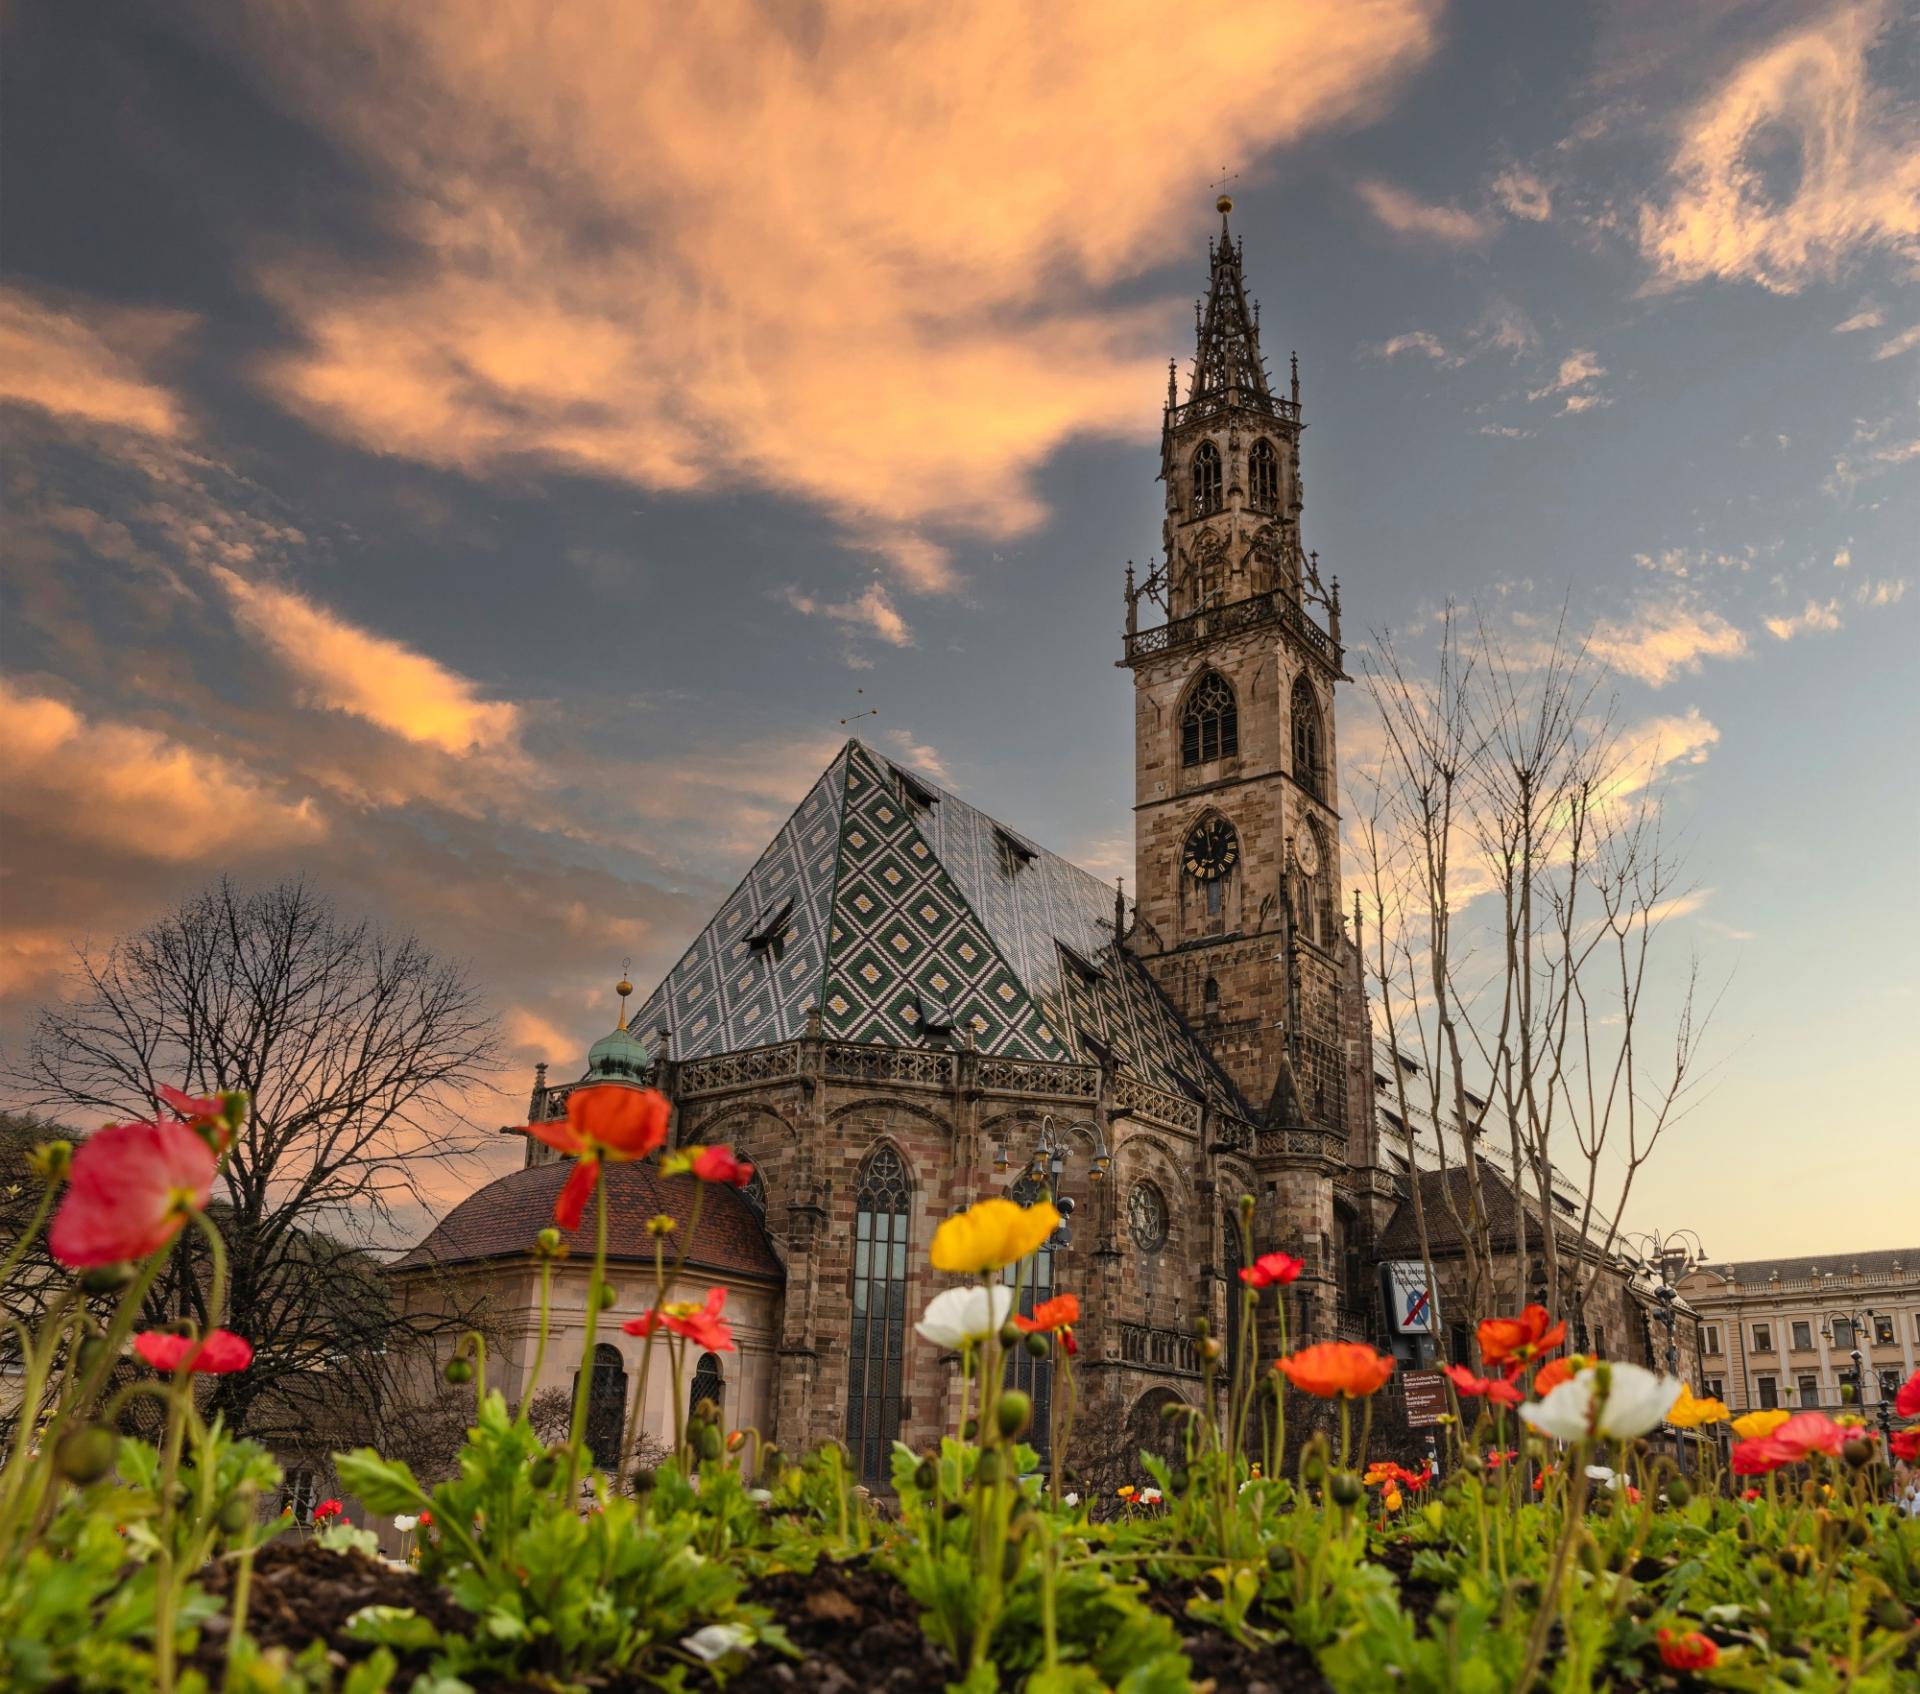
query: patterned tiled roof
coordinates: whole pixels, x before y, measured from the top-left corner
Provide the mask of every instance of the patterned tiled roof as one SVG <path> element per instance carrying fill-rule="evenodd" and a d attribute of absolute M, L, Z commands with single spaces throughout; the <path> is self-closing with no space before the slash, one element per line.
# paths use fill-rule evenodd
<path fill-rule="evenodd" d="M 455 1206 L 424 1240 L 392 1264 L 395 1269 L 515 1257 L 532 1252 L 538 1232 L 554 1222 L 554 1204 L 574 1167 L 569 1159 L 517 1170 L 485 1186 Z M 656 1243 L 646 1228 L 649 1219 L 662 1213 L 684 1220 L 690 1217 L 694 1183 L 690 1177 L 663 1178 L 649 1161 L 603 1164 L 608 1210 L 610 1259 L 652 1262 Z M 688 1259 L 689 1266 L 703 1271 L 784 1281 L 784 1271 L 768 1243 L 760 1217 L 740 1191 L 722 1184 L 708 1185 Z M 581 1228 L 566 1237 L 576 1255 L 593 1252 L 593 1208 L 590 1204 Z"/>
<path fill-rule="evenodd" d="M 795 1039 L 803 1033 L 808 1007 L 820 1006 L 825 1032 L 834 1039 L 897 1046 L 950 1045 L 970 1031 L 975 1048 L 991 1055 L 1055 1062 L 1090 1062 L 1108 1054 L 1122 1073 L 1169 1092 L 1210 1099 L 1246 1117 L 1250 1110 L 1137 960 L 1114 945 L 1115 889 L 855 739 L 842 749 L 738 887 L 642 1007 L 632 1024 L 651 1048 L 687 1060 Z"/>

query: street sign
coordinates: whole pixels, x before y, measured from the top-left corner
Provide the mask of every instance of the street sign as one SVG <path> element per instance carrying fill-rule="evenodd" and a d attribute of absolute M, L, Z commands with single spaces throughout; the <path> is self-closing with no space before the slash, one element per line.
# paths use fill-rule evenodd
<path fill-rule="evenodd" d="M 1434 1425 L 1448 1410 L 1445 1377 L 1439 1371 L 1414 1371 L 1403 1373 L 1401 1379 L 1406 1397 L 1407 1419 L 1411 1428 Z"/>
<path fill-rule="evenodd" d="M 1396 1333 L 1430 1335 L 1437 1331 L 1436 1302 L 1429 1287 L 1424 1264 L 1418 1261 L 1393 1261 L 1385 1266 L 1387 1285 L 1387 1308 Z"/>

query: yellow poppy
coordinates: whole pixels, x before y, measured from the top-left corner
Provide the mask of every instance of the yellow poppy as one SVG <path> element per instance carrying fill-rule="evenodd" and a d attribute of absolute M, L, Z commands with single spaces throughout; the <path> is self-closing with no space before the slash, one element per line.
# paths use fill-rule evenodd
<path fill-rule="evenodd" d="M 991 1197 L 938 1225 L 929 1254 L 934 1268 L 969 1275 L 1004 1267 L 1036 1251 L 1061 1223 L 1061 1214 L 1050 1202 L 1024 1207 L 1002 1197 Z"/>
<path fill-rule="evenodd" d="M 1666 1422 L 1678 1428 L 1691 1429 L 1702 1425 L 1727 1421 L 1731 1415 L 1729 1409 L 1720 1399 L 1709 1397 L 1696 1398 L 1688 1387 L 1683 1386 L 1680 1397 L 1666 1415 Z"/>
<path fill-rule="evenodd" d="M 1787 1410 L 1775 1408 L 1754 1411 L 1732 1421 L 1732 1432 L 1742 1440 L 1764 1438 L 1788 1420 L 1790 1414 Z"/>
<path fill-rule="evenodd" d="M 1388 1511 L 1398 1511 L 1403 1505 L 1403 1496 L 1397 1488 L 1390 1488 L 1383 1497 L 1383 1504 Z"/>

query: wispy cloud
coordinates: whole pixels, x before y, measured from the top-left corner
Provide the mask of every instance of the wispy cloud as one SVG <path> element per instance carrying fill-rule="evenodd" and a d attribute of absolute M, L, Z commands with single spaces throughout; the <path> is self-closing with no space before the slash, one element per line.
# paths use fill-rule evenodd
<path fill-rule="evenodd" d="M 1593 350 L 1577 349 L 1568 354 L 1561 362 L 1554 377 L 1541 387 L 1528 391 L 1528 399 L 1535 402 L 1593 383 L 1607 374 L 1606 367 L 1601 364 Z"/>
<path fill-rule="evenodd" d="M 1879 307 L 1868 302 L 1853 314 L 1833 327 L 1832 334 L 1848 334 L 1880 327 L 1884 324 L 1884 315 Z"/>
<path fill-rule="evenodd" d="M 1172 123 L 1139 124 L 1141 109 L 1168 111 L 1162 32 L 1119 24 L 1100 0 L 1070 0 L 1047 10 L 1044 51 L 1012 53 L 997 11 L 921 2 L 878 15 L 854 0 L 835 0 L 794 13 L 704 7 L 695 26 L 662 8 L 614 4 L 497 4 L 479 18 L 462 0 L 424 0 L 402 8 L 366 3 L 251 14 L 233 26 L 258 65 L 358 159 L 384 201 L 399 257 L 344 269 L 313 253 L 274 254 L 259 275 L 298 336 L 256 372 L 270 395 L 314 424 L 365 447 L 475 474 L 555 467 L 668 491 L 753 490 L 816 502 L 916 590 L 954 588 L 941 532 L 1007 537 L 1045 515 L 1033 470 L 1075 436 L 1133 436 L 1149 425 L 1176 306 L 1106 303 L 1106 289 L 1186 252 L 1204 215 L 1192 188 L 1203 161 L 1254 154 L 1373 114 L 1436 43 L 1437 0 L 1280 7 L 1235 0 L 1182 32 L 1181 71 L 1207 98 L 1174 102 Z"/>
<path fill-rule="evenodd" d="M 1746 55 L 1687 117 L 1669 167 L 1669 192 L 1639 209 L 1639 242 L 1659 285 L 1670 286 L 1716 279 L 1747 281 L 1779 293 L 1795 293 L 1812 279 L 1837 275 L 1848 261 L 1872 249 L 1887 249 L 1914 259 L 1920 249 L 1920 109 L 1872 83 L 1869 54 L 1894 12 L 1883 0 L 1837 4 Z"/>
<path fill-rule="evenodd" d="M 916 740 L 910 731 L 899 728 L 891 728 L 882 733 L 881 740 L 896 753 L 904 764 L 940 782 L 952 786 L 953 779 L 939 751 L 930 744 Z"/>
<path fill-rule="evenodd" d="M 1907 580 L 1902 578 L 1862 582 L 1855 596 L 1856 602 L 1863 607 L 1881 607 L 1899 603 L 1903 599 L 1907 586 Z"/>
<path fill-rule="evenodd" d="M 0 287 L 0 400 L 29 405 L 71 422 L 135 430 L 166 439 L 182 434 L 186 425 L 177 395 L 153 377 L 148 367 L 181 340 L 197 320 L 184 313 L 118 309 L 95 303 L 56 303 L 16 287 Z"/>
<path fill-rule="evenodd" d="M 1391 360 L 1404 354 L 1416 354 L 1437 363 L 1447 363 L 1450 357 L 1446 348 L 1436 336 L 1423 330 L 1403 333 L 1380 344 L 1373 351 L 1380 359 Z"/>
<path fill-rule="evenodd" d="M 1824 492 L 1843 500 L 1859 485 L 1906 465 L 1920 462 L 1920 437 L 1907 434 L 1911 426 L 1891 417 L 1876 421 L 1856 420 L 1847 447 L 1836 455 L 1832 470 L 1821 484 Z"/>
<path fill-rule="evenodd" d="M 1850 543 L 1841 546 L 1836 550 L 1832 562 L 1834 568 L 1845 569 L 1850 567 L 1852 563 L 1852 555 Z"/>
<path fill-rule="evenodd" d="M 1592 639 L 1592 650 L 1607 666 L 1658 689 L 1680 674 L 1698 673 L 1705 659 L 1740 657 L 1748 651 L 1747 636 L 1721 614 L 1698 603 L 1693 594 L 1683 591 L 1669 598 L 1648 599 L 1626 616 L 1600 624 Z"/>
<path fill-rule="evenodd" d="M 777 596 L 802 615 L 823 617 L 873 636 L 890 645 L 904 648 L 914 645 L 913 631 L 889 599 L 883 584 L 871 583 L 860 595 L 841 601 L 824 600 L 790 585 Z"/>
<path fill-rule="evenodd" d="M 1485 213 L 1426 202 L 1405 190 L 1380 179 L 1366 179 L 1356 184 L 1356 192 L 1369 213 L 1391 233 L 1407 239 L 1460 248 L 1483 246 L 1497 234 L 1498 222 Z"/>
<path fill-rule="evenodd" d="M 1915 325 L 1883 342 L 1872 355 L 1876 361 L 1891 359 L 1920 348 L 1920 323 Z"/>
<path fill-rule="evenodd" d="M 1765 620 L 1766 629 L 1779 640 L 1786 641 L 1805 634 L 1832 632 L 1842 627 L 1837 600 L 1830 599 L 1822 603 L 1809 600 L 1803 610 L 1797 614 L 1770 617 Z"/>

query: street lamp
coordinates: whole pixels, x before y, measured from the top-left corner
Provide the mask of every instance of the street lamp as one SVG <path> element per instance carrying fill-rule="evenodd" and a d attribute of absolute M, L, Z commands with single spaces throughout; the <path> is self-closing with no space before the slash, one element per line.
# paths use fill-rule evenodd
<path fill-rule="evenodd" d="M 1871 1324 L 1876 1316 L 1873 1308 L 1863 1308 L 1862 1312 L 1830 1311 L 1823 1314 L 1822 1339 L 1830 1343 L 1835 1340 L 1834 1325 L 1836 1320 L 1847 1325 L 1854 1341 L 1850 1353 L 1856 1398 L 1863 1414 L 1867 1403 L 1865 1374 L 1866 1360 L 1863 1343 L 1870 1349 Z M 1891 1451 L 1892 1409 L 1887 1396 L 1882 1392 L 1877 1409 L 1877 1417 L 1885 1450 Z"/>
<path fill-rule="evenodd" d="M 1641 1266 L 1654 1268 L 1661 1280 L 1653 1296 L 1658 1303 L 1656 1316 L 1666 1333 L 1665 1362 L 1668 1375 L 1678 1375 L 1678 1353 L 1675 1335 L 1678 1295 L 1677 1284 L 1706 1260 L 1704 1247 L 1695 1231 L 1685 1228 L 1663 1234 L 1658 1230 L 1622 1235 L 1622 1245 L 1634 1247 L 1641 1255 Z"/>
<path fill-rule="evenodd" d="M 1076 1131 L 1090 1131 L 1095 1149 L 1090 1162 L 1089 1177 L 1094 1182 L 1103 1181 L 1111 1167 L 1111 1157 L 1102 1128 L 1095 1119 L 1079 1120 L 1057 1129 L 1051 1114 L 1042 1117 L 1031 1156 L 1013 1186 L 1026 1182 L 1045 1187 L 1062 1216 L 1061 1224 L 1045 1244 L 1048 1249 L 1064 1249 L 1071 1240 L 1069 1222 L 1076 1202 L 1060 1193 L 1062 1175 L 1071 1149 L 1071 1138 Z M 996 1172 L 1005 1173 L 1012 1167 L 1005 1141 L 995 1141 L 993 1165 Z"/>

